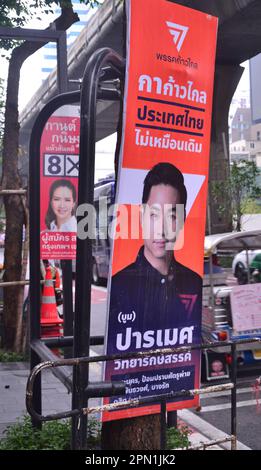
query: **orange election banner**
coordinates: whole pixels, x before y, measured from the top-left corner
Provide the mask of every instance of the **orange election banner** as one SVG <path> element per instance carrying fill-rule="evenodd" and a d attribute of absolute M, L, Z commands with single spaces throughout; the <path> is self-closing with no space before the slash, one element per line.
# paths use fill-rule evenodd
<path fill-rule="evenodd" d="M 203 247 L 208 179 L 212 100 L 217 28 L 217 18 L 164 0 L 129 0 L 127 9 L 128 21 L 128 54 L 127 58 L 124 109 L 124 124 L 116 200 L 118 204 L 117 219 L 112 256 L 106 350 L 108 354 L 142 352 L 141 357 L 115 360 L 107 363 L 105 370 L 105 380 L 123 380 L 126 385 L 126 396 L 106 398 L 105 403 L 123 403 L 128 399 L 155 396 L 155 404 L 104 412 L 103 421 L 160 412 L 158 395 L 199 387 L 200 351 L 179 352 L 175 351 L 152 356 L 143 353 L 154 349 L 171 348 L 201 343 L 201 325 L 203 258 Z M 198 397 L 171 398 L 167 402 L 167 410 L 196 406 L 198 402 Z M 177 215 L 178 206 L 185 208 L 185 223 L 178 226 Z M 125 226 L 124 234 L 118 230 L 121 224 Z M 176 236 L 171 236 L 171 228 Z M 164 216 L 158 215 L 161 209 Z"/>

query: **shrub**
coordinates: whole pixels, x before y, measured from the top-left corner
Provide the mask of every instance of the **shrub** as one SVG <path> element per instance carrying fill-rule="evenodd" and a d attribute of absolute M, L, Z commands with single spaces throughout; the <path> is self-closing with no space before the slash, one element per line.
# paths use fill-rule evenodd
<path fill-rule="evenodd" d="M 11 351 L 7 351 L 0 349 L 0 362 L 18 362 L 25 361 L 26 359 L 26 357 L 22 354 Z"/>
<path fill-rule="evenodd" d="M 33 429 L 30 418 L 26 415 L 22 421 L 18 421 L 16 424 L 9 426 L 5 432 L 6 433 L 6 437 L 0 441 L 0 450 L 63 450 L 70 448 L 70 425 L 68 421 L 64 422 L 56 422 L 56 421 L 44 423 L 41 430 Z"/>
<path fill-rule="evenodd" d="M 15 424 L 8 427 L 5 432 L 7 436 L 0 441 L 0 450 L 70 450 L 71 428 L 71 424 L 70 420 L 58 421 L 53 421 L 44 423 L 41 430 L 34 429 L 31 424 L 31 420 L 29 416 L 25 416 L 22 421 L 19 421 Z M 90 449 L 97 448 L 100 440 L 100 426 L 99 422 L 93 419 L 89 419 L 88 424 L 88 448 Z"/>
<path fill-rule="evenodd" d="M 189 439 L 190 430 L 185 424 L 181 425 L 176 428 L 174 427 L 167 429 L 167 449 L 170 450 L 179 448 L 182 449 L 189 447 L 190 444 Z"/>

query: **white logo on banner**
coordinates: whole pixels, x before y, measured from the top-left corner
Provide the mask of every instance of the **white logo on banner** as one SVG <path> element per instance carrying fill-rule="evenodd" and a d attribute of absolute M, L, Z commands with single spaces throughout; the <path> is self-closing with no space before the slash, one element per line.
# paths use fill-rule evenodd
<path fill-rule="evenodd" d="M 173 41 L 179 53 L 187 33 L 189 29 L 189 27 L 181 25 L 168 21 L 166 21 L 166 23 L 169 29 L 170 34 L 173 36 Z"/>

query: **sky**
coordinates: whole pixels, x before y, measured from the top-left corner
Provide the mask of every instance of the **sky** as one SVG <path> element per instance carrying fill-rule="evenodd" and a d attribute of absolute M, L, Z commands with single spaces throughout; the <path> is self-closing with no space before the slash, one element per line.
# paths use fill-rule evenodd
<path fill-rule="evenodd" d="M 39 51 L 38 51 L 26 60 L 21 69 L 21 74 L 19 92 L 19 110 L 20 112 L 41 85 L 42 81 L 41 70 L 43 59 L 43 52 L 41 48 Z M 40 29 L 44 29 L 55 19 L 55 15 L 50 13 L 51 14 L 41 14 L 41 20 L 37 19 L 33 19 L 25 26 L 28 28 Z M 5 59 L 1 58 L 0 77 L 6 79 L 8 71 L 8 63 Z M 37 11 L 34 17 L 38 16 Z M 32 77 L 32 71 L 33 73 L 33 80 Z"/>
<path fill-rule="evenodd" d="M 248 106 L 250 106 L 250 87 L 249 68 L 249 61 L 244 62 L 240 65 L 245 68 L 238 86 L 233 98 L 237 100 L 241 98 L 245 98 Z"/>

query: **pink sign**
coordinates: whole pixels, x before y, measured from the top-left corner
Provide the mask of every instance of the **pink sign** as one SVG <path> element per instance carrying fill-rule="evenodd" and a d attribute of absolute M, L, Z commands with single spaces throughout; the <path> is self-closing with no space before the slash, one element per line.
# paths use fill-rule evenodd
<path fill-rule="evenodd" d="M 40 237 L 41 259 L 74 259 L 76 255 L 77 222 L 75 214 L 77 199 L 79 155 L 79 132 L 80 120 L 77 106 L 72 106 L 69 110 L 61 108 L 58 112 L 51 116 L 46 124 L 41 138 L 40 189 Z"/>
<path fill-rule="evenodd" d="M 261 329 L 261 284 L 260 283 L 256 284 L 250 284 L 237 286 L 233 287 L 231 294 L 230 293 L 233 323 L 234 329 L 236 333 L 243 332 L 247 332 L 250 330 L 254 332 L 253 330 Z"/>

